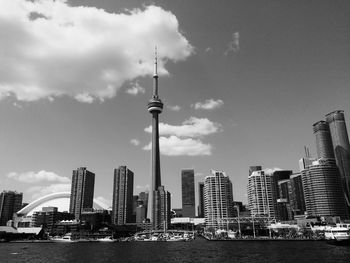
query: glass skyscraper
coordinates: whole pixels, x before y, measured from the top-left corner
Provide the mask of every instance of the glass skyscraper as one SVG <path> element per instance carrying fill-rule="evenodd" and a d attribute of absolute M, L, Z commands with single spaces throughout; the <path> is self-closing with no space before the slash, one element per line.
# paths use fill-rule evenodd
<path fill-rule="evenodd" d="M 185 169 L 187 170 L 182 170 L 181 174 L 182 184 L 182 213 L 183 217 L 189 217 L 194 218 L 195 216 L 195 195 L 194 174 L 194 170 L 192 169 Z"/>

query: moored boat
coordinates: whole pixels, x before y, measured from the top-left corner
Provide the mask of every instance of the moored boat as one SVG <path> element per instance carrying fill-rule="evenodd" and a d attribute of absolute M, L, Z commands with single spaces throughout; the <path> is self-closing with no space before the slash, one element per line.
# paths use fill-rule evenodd
<path fill-rule="evenodd" d="M 336 225 L 338 226 L 332 226 L 326 227 L 324 232 L 326 241 L 329 243 L 337 245 L 350 245 L 350 230 L 346 227 L 342 226 L 339 224 Z"/>
<path fill-rule="evenodd" d="M 71 233 L 69 233 L 65 234 L 65 235 L 61 237 L 61 236 L 52 237 L 51 240 L 51 241 L 56 242 L 76 242 L 76 240 L 73 240 L 72 237 Z"/>

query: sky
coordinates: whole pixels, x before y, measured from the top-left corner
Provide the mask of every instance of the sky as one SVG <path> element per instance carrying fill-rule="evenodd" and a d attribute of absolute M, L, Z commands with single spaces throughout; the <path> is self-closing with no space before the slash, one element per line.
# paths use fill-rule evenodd
<path fill-rule="evenodd" d="M 237 0 L 166 0 L 152 1 L 130 0 L 85 0 L 53 1 L 0 0 L 0 168 L 0 190 L 15 190 L 23 192 L 23 201 L 28 202 L 52 192 L 69 191 L 72 171 L 82 166 L 95 173 L 95 198 L 111 204 L 114 169 L 123 164 L 134 172 L 134 195 L 149 188 L 151 177 L 150 127 L 152 118 L 146 109 L 152 92 L 154 47 L 158 48 L 159 95 L 165 106 L 160 118 L 160 142 L 162 183 L 172 196 L 172 208 L 181 208 L 181 169 L 194 168 L 196 185 L 214 170 L 224 171 L 232 180 L 234 200 L 247 202 L 246 189 L 249 165 L 261 165 L 264 169 L 271 168 L 288 169 L 298 173 L 298 160 L 304 156 L 304 146 L 309 147 L 311 154 L 316 156 L 312 124 L 323 119 L 325 114 L 339 109 L 344 111 L 348 129 L 350 118 L 350 2 L 345 0 L 331 1 Z"/>

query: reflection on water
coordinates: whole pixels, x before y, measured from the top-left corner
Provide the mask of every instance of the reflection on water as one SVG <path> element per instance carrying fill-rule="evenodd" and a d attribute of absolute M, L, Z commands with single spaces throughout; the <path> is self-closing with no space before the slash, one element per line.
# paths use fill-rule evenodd
<path fill-rule="evenodd" d="M 324 242 L 310 241 L 239 241 L 214 241 L 196 240 L 192 242 L 134 242 L 100 243 L 0 243 L 0 262 L 124 262 L 197 262 L 267 262 L 271 263 L 280 262 L 347 262 L 350 258 L 350 247 L 341 247 L 329 245 Z"/>

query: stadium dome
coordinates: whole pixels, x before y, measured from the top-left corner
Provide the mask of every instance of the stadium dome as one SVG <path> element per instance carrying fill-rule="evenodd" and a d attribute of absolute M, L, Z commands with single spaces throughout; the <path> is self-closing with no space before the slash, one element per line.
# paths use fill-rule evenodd
<path fill-rule="evenodd" d="M 43 207 L 57 207 L 59 211 L 63 212 L 64 211 L 69 211 L 70 199 L 70 192 L 61 192 L 57 193 L 54 193 L 41 197 L 30 203 L 19 211 L 17 213 L 18 215 L 22 215 L 31 216 L 34 212 L 39 211 L 41 211 Z M 93 202 L 93 206 L 95 209 L 102 210 L 100 209 L 107 210 L 109 206 L 100 201 L 94 198 Z"/>

